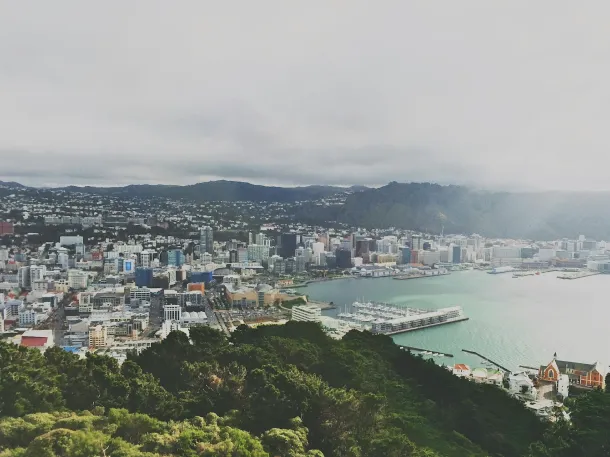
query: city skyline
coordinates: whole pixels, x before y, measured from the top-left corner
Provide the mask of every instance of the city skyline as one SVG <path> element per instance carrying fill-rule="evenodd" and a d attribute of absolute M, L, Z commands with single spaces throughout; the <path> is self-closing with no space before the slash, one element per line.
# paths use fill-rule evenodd
<path fill-rule="evenodd" d="M 544 5 L 493 5 L 483 2 L 424 4 L 349 2 L 349 9 L 340 4 L 316 3 L 281 5 L 269 2 L 241 3 L 241 14 L 234 14 L 234 6 L 202 2 L 184 2 L 179 6 L 151 2 L 128 5 L 107 1 L 102 8 L 56 2 L 33 10 L 17 3 L 4 5 L 0 21 L 3 99 L 0 115 L 4 129 L 0 143 L 1 177 L 31 185 L 122 185 L 149 182 L 175 184 L 224 179 L 283 186 L 319 184 L 380 186 L 390 181 L 460 184 L 493 189 L 537 190 L 541 189 L 608 190 L 605 155 L 610 143 L 604 131 L 609 120 L 603 106 L 610 93 L 606 83 L 610 70 L 603 62 L 606 50 L 604 14 L 592 6 L 554 6 L 552 16 Z"/>

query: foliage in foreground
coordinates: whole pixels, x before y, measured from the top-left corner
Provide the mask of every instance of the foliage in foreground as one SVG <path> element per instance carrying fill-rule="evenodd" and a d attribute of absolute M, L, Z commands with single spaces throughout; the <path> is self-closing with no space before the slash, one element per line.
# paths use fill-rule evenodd
<path fill-rule="evenodd" d="M 163 422 L 142 414 L 130 414 L 125 410 L 111 409 L 107 415 L 97 415 L 87 412 L 79 414 L 71 413 L 37 413 L 18 418 L 7 418 L 0 421 L 0 451 L 3 446 L 7 449 L 0 453 L 0 457 L 48 457 L 61 456 L 65 457 L 96 456 L 144 457 L 167 456 L 262 457 L 281 455 L 293 457 L 323 457 L 319 451 L 305 451 L 307 444 L 307 432 L 298 418 L 292 421 L 293 429 L 272 429 L 258 438 L 244 431 L 224 425 L 224 420 L 211 412 L 206 418 L 197 417 L 181 422 Z"/>
<path fill-rule="evenodd" d="M 223 417 L 221 425 L 232 429 L 237 436 L 260 442 L 262 451 L 275 456 L 299 456 L 318 448 L 326 457 L 481 456 L 521 456 L 527 453 L 532 442 L 542 443 L 546 427 L 519 403 L 495 387 L 475 384 L 459 378 L 430 362 L 400 350 L 389 337 L 351 331 L 341 342 L 328 338 L 316 324 L 291 322 L 283 326 L 239 327 L 228 341 L 223 334 L 206 327 L 191 330 L 191 342 L 180 332 L 172 333 L 166 340 L 131 358 L 119 367 L 115 360 L 99 355 L 90 355 L 84 360 L 54 347 L 42 355 L 36 351 L 0 343 L 0 416 L 22 417 L 33 413 L 95 410 L 100 407 L 110 412 L 105 420 L 111 420 L 112 408 L 124 409 L 170 428 L 179 423 L 190 424 L 211 413 Z M 138 440 L 134 452 L 183 453 L 171 449 L 147 448 Z M 108 435 L 107 441 L 123 437 L 101 426 L 86 433 Z M 205 454 L 195 445 L 193 455 L 226 455 L 215 449 Z M 106 455 L 131 455 L 112 448 Z M 190 442 L 205 443 L 199 435 Z M 10 446 L 23 447 L 24 443 L 15 443 Z"/>

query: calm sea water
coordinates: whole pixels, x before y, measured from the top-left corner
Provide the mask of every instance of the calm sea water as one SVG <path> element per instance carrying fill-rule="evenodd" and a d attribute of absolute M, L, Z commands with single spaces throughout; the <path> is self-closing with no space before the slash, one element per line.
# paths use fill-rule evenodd
<path fill-rule="evenodd" d="M 314 300 L 332 301 L 338 305 L 349 304 L 357 300 L 371 300 L 429 309 L 460 305 L 470 320 L 397 335 L 393 337 L 396 343 L 454 354 L 456 358 L 437 358 L 437 363 L 451 364 L 461 362 L 481 367 L 480 359 L 463 353 L 462 349 L 476 351 L 510 369 L 517 370 L 519 365 L 537 366 L 551 360 L 556 351 L 558 358 L 589 363 L 597 361 L 607 364 L 610 358 L 610 276 L 601 275 L 572 280 L 558 279 L 556 272 L 513 279 L 511 274 L 492 275 L 478 271 L 454 272 L 449 276 L 401 281 L 389 278 L 369 279 L 351 279 L 312 284 L 303 290 Z M 325 313 L 332 315 L 340 311 L 332 310 Z"/>

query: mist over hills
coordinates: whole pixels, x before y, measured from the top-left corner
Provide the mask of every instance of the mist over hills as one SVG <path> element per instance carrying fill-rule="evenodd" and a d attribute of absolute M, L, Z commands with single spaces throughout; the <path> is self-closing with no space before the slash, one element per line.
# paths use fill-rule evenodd
<path fill-rule="evenodd" d="M 296 219 L 315 224 L 321 224 L 327 221 L 336 221 L 359 227 L 374 228 L 396 227 L 434 233 L 474 233 L 495 237 L 545 240 L 566 237 L 574 238 L 581 234 L 601 240 L 610 238 L 610 192 L 497 192 L 452 185 L 445 186 L 429 183 L 402 183 L 392 182 L 379 188 L 322 186 L 286 187 L 256 185 L 244 182 L 220 180 L 188 185 L 132 185 L 117 187 L 68 186 L 62 189 L 68 192 L 82 192 L 97 195 L 111 195 L 128 198 L 132 197 L 184 199 L 194 201 L 242 201 L 291 203 L 317 200 L 340 194 L 345 195 L 345 202 L 340 205 L 299 204 L 293 207 Z M 6 188 L 25 188 L 20 183 L 0 182 Z"/>

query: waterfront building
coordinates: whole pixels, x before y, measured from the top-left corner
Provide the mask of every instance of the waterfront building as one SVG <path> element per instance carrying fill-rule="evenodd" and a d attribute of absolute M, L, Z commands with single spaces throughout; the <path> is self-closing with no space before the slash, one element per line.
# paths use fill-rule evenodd
<path fill-rule="evenodd" d="M 305 305 L 293 306 L 291 313 L 291 320 L 296 321 L 312 322 L 316 322 L 320 321 L 321 315 L 321 310 L 318 306 L 306 304 Z"/>

